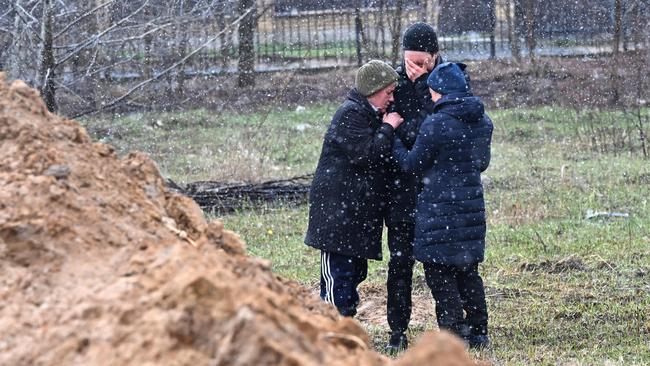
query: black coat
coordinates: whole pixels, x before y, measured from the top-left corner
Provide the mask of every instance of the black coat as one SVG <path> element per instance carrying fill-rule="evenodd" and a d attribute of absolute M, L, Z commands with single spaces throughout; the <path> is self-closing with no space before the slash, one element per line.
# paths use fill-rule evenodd
<path fill-rule="evenodd" d="M 423 188 L 418 196 L 416 212 L 414 255 L 420 261 L 460 266 L 483 261 L 486 229 L 484 198 L 480 175 L 488 166 L 490 161 L 490 149 L 493 124 L 484 111 L 484 107 L 479 98 L 467 93 L 443 96 L 434 106 L 434 113 L 423 122 L 413 147 L 409 152 L 400 141 L 396 141 L 394 149 L 394 156 L 403 171 L 421 174 Z"/>
<path fill-rule="evenodd" d="M 412 148 L 422 122 L 433 110 L 433 104 L 427 83 L 430 72 L 421 76 L 413 82 L 408 77 L 404 62 L 396 68 L 399 78 L 398 84 L 394 92 L 394 105 L 391 110 L 397 112 L 404 118 L 404 122 L 396 129 L 396 134 L 408 149 Z M 395 225 L 400 222 L 413 222 L 418 188 L 418 179 L 414 174 L 402 172 L 396 165 L 389 174 L 390 188 L 386 221 L 388 225 Z M 443 60 L 439 55 L 434 65 L 438 65 Z"/>
<path fill-rule="evenodd" d="M 309 196 L 309 220 L 305 243 L 315 248 L 354 257 L 372 259 L 381 259 L 381 240 L 388 188 L 387 171 L 390 166 L 394 131 L 390 125 L 382 122 L 381 116 L 372 107 L 366 99 L 354 89 L 349 92 L 346 100 L 336 112 L 325 136 L 321 153 Z"/>

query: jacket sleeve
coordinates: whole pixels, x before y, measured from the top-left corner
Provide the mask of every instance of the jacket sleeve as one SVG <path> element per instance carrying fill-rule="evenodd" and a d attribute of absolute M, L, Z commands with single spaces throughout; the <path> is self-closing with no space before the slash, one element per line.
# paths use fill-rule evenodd
<path fill-rule="evenodd" d="M 364 167 L 381 164 L 385 162 L 389 161 L 393 143 L 394 128 L 389 124 L 383 122 L 380 127 L 374 130 L 369 127 L 369 121 L 358 111 L 352 109 L 342 114 L 340 120 L 333 132 L 333 140 L 343 151 L 348 158 L 351 164 Z"/>
<path fill-rule="evenodd" d="M 405 118 L 404 122 L 397 128 L 395 132 L 404 145 L 408 148 L 411 148 L 415 142 L 422 118 Z"/>
<path fill-rule="evenodd" d="M 483 160 L 481 161 L 480 172 L 484 172 L 489 166 L 491 158 L 491 153 L 489 148 L 488 148 Z"/>
<path fill-rule="evenodd" d="M 433 165 L 438 153 L 438 148 L 436 145 L 436 137 L 433 128 L 433 124 L 431 119 L 427 119 L 422 125 L 414 145 L 410 151 L 406 149 L 403 143 L 397 139 L 393 148 L 393 157 L 396 162 L 402 171 L 408 173 L 412 173 L 418 175 Z"/>
<path fill-rule="evenodd" d="M 409 118 L 405 118 L 405 121 L 397 128 L 396 132 L 399 137 L 407 148 L 412 148 L 414 144 L 421 124 L 424 119 L 434 111 L 434 103 L 431 98 L 428 85 L 425 83 L 429 74 L 425 74 L 416 79 L 414 85 L 415 95 L 410 96 L 411 98 L 416 99 L 417 103 L 416 104 L 422 107 L 415 115 Z"/>
<path fill-rule="evenodd" d="M 487 147 L 483 158 L 481 161 L 480 171 L 483 172 L 487 169 L 490 163 L 491 159 L 491 144 L 493 128 L 493 124 L 489 117 L 488 118 L 486 114 L 485 118 L 489 129 L 489 134 Z"/>
<path fill-rule="evenodd" d="M 415 82 L 415 88 L 418 100 L 420 104 L 424 109 L 424 112 L 428 115 L 434 113 L 434 104 L 435 104 L 431 98 L 431 95 L 427 81 L 429 74 L 422 74 Z"/>

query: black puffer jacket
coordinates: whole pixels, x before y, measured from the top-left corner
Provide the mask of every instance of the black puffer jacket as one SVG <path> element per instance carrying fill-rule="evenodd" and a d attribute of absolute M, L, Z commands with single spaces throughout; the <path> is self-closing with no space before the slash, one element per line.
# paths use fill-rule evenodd
<path fill-rule="evenodd" d="M 325 137 L 319 161 L 311 187 L 309 199 L 309 220 L 305 243 L 315 248 L 359 258 L 381 259 L 381 237 L 385 212 L 388 186 L 387 171 L 391 164 L 390 160 L 393 141 L 393 128 L 382 120 L 366 99 L 354 89 L 349 92 L 346 100 L 335 113 Z"/>
<path fill-rule="evenodd" d="M 488 167 L 490 160 L 490 149 L 493 124 L 484 111 L 484 107 L 479 98 L 468 93 L 444 95 L 435 105 L 434 113 L 423 122 L 413 148 L 409 152 L 400 141 L 395 141 L 394 156 L 403 171 L 420 174 L 423 187 L 418 196 L 416 214 L 414 254 L 418 261 L 460 266 L 483 261 L 484 253 L 486 228 L 484 198 L 480 175 Z"/>
<path fill-rule="evenodd" d="M 405 121 L 396 129 L 397 136 L 409 150 L 413 145 L 422 122 L 433 111 L 433 104 L 427 83 L 428 73 L 421 76 L 413 82 L 408 77 L 404 62 L 395 69 L 400 77 L 394 93 L 394 104 L 391 110 L 400 114 Z M 411 173 L 403 173 L 395 166 L 389 173 L 390 189 L 386 221 L 388 225 L 395 225 L 400 222 L 413 222 L 418 187 L 417 178 Z M 436 60 L 435 65 L 442 63 L 442 59 L 439 55 Z"/>

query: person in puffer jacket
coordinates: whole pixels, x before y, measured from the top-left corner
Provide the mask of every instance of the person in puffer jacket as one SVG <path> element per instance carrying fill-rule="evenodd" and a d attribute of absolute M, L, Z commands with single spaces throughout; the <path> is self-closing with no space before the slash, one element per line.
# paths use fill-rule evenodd
<path fill-rule="evenodd" d="M 393 150 L 393 157 L 403 172 L 414 174 L 420 179 L 421 185 L 416 204 L 414 257 L 423 263 L 427 283 L 436 302 L 436 314 L 439 327 L 450 331 L 465 339 L 471 348 L 486 347 L 489 343 L 487 324 L 488 318 L 483 281 L 478 272 L 478 264 L 484 260 L 486 225 L 485 205 L 480 173 L 487 169 L 491 156 L 490 149 L 493 124 L 485 113 L 484 106 L 480 99 L 472 94 L 465 73 L 465 64 L 447 63 L 439 64 L 426 80 L 434 103 L 429 117 L 422 123 L 414 145 L 409 152 L 400 140 L 396 139 Z"/>

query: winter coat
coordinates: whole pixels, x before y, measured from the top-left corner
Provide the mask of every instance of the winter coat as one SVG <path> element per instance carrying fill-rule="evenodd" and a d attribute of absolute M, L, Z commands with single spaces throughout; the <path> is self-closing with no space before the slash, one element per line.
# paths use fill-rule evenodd
<path fill-rule="evenodd" d="M 305 243 L 318 249 L 359 258 L 381 259 L 381 240 L 388 188 L 387 171 L 390 166 L 394 131 L 391 125 L 382 122 L 380 114 L 373 109 L 369 102 L 353 88 L 348 94 L 345 101 L 336 112 L 326 133 L 321 153 L 309 195 L 309 220 Z"/>
<path fill-rule="evenodd" d="M 491 137 L 493 128 L 492 122 L 484 112 L 484 107 L 479 98 L 468 93 L 444 95 L 434 106 L 434 113 L 423 122 L 413 147 L 409 152 L 400 141 L 396 141 L 393 154 L 397 162 L 403 171 L 421 175 L 422 189 L 417 198 L 414 249 L 414 256 L 420 261 L 460 266 L 483 261 L 484 257 L 486 226 L 484 198 L 480 175 L 489 165 Z"/>
<path fill-rule="evenodd" d="M 409 150 L 413 145 L 422 122 L 433 110 L 433 104 L 427 83 L 430 72 L 421 76 L 413 82 L 408 77 L 404 62 L 396 68 L 399 78 L 398 84 L 394 92 L 394 105 L 392 110 L 400 114 L 405 121 L 394 131 Z M 388 225 L 395 225 L 400 222 L 413 222 L 418 188 L 417 177 L 411 173 L 404 173 L 396 166 L 389 172 L 390 191 L 386 221 Z M 435 65 L 442 63 L 442 58 L 438 55 Z"/>

